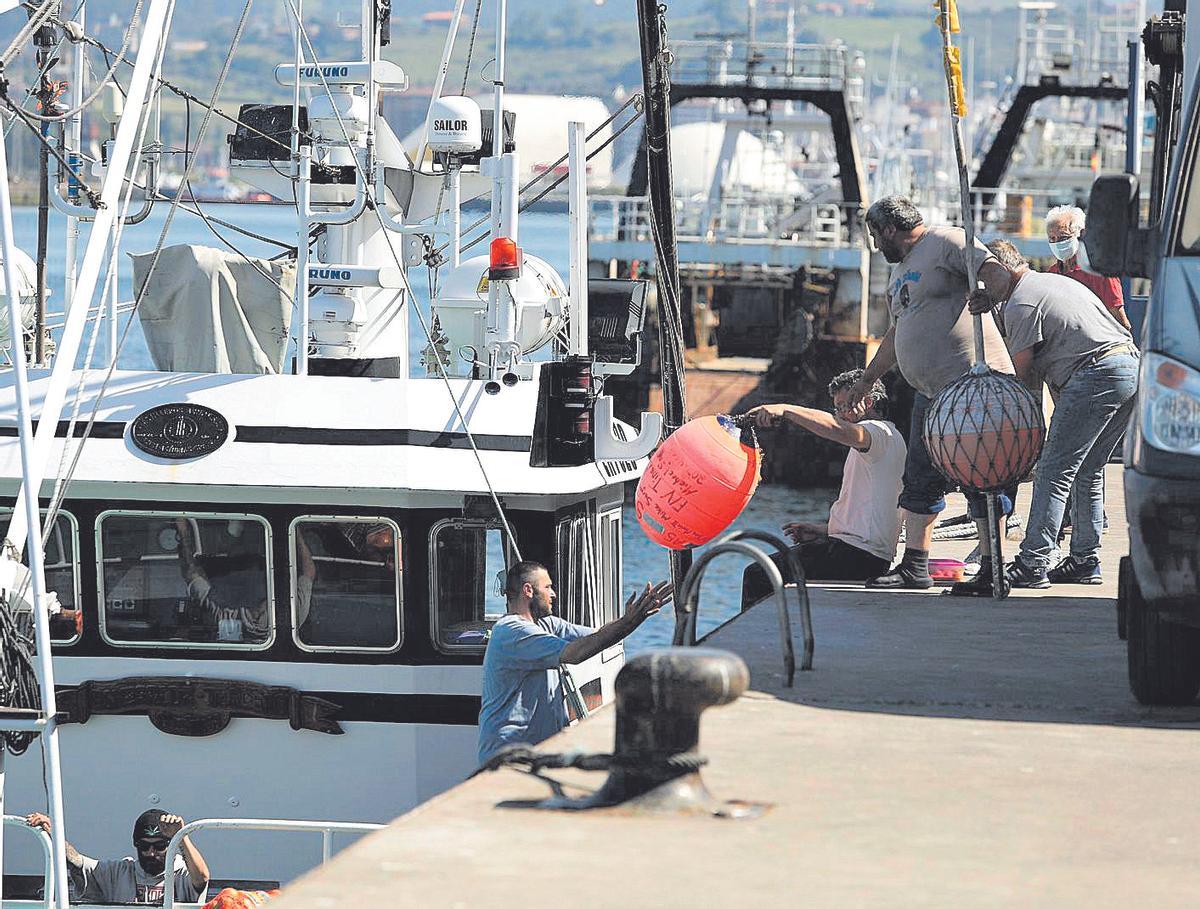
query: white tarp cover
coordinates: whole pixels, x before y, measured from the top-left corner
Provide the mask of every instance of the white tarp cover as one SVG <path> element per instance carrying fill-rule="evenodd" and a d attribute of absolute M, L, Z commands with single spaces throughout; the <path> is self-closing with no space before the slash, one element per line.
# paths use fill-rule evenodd
<path fill-rule="evenodd" d="M 295 261 L 277 262 L 261 259 L 246 259 L 218 249 L 194 245 L 177 245 L 163 249 L 137 312 L 156 368 L 165 371 L 254 374 L 274 374 L 283 371 L 293 308 Z M 136 254 L 132 256 L 135 291 L 140 294 L 153 258 L 152 254 Z M 267 280 L 262 271 L 270 275 L 279 287 Z"/>

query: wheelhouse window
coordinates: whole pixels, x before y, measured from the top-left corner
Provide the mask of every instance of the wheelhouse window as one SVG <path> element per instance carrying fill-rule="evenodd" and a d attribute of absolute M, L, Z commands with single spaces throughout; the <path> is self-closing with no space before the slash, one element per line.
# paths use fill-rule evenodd
<path fill-rule="evenodd" d="M 506 613 L 505 580 L 508 568 L 518 561 L 501 525 L 489 522 L 454 519 L 440 522 L 432 528 L 430 539 L 431 615 L 435 645 L 445 652 L 478 651 L 485 648 L 493 624 Z"/>
<path fill-rule="evenodd" d="M 620 510 L 594 515 L 580 514 L 561 520 L 557 526 L 559 614 L 567 621 L 590 627 L 598 627 L 617 617 L 621 609 L 621 565 Z"/>
<path fill-rule="evenodd" d="M 52 616 L 50 621 L 51 640 L 57 644 L 71 644 L 78 640 L 82 627 L 82 613 L 79 609 L 78 523 L 74 516 L 60 509 L 47 536 L 43 525 L 43 533 L 46 537 L 43 559 L 46 590 L 56 594 L 63 611 Z M 12 509 L 1 509 L 0 518 L 6 525 L 12 514 Z M 27 564 L 27 555 L 22 551 L 22 562 Z M 44 522 L 48 514 L 44 510 L 41 516 Z"/>
<path fill-rule="evenodd" d="M 313 650 L 395 650 L 401 643 L 402 570 L 400 530 L 394 522 L 381 518 L 304 517 L 291 523 L 292 602 L 294 635 L 298 647 Z"/>
<path fill-rule="evenodd" d="M 243 514 L 212 514 L 149 512 L 107 512 L 98 517 L 96 530 L 101 602 L 101 633 L 106 640 L 117 644 L 245 648 L 262 649 L 274 639 L 269 528 L 261 517 Z"/>

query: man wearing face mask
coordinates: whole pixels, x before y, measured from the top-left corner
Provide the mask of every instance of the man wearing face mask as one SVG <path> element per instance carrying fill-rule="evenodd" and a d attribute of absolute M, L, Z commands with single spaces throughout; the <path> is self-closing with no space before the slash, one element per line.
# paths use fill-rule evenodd
<path fill-rule="evenodd" d="M 1096 274 L 1085 269 L 1081 261 L 1084 254 L 1080 239 L 1086 223 L 1084 213 L 1079 207 L 1065 205 L 1052 208 L 1047 214 L 1045 219 L 1048 244 L 1057 261 L 1050 267 L 1049 272 L 1067 276 L 1083 284 L 1099 297 L 1108 313 L 1126 330 L 1132 332 L 1131 324 L 1125 311 L 1120 280 Z"/>
<path fill-rule="evenodd" d="M 142 813 L 135 822 L 132 836 L 137 858 L 130 856 L 119 859 L 96 860 L 80 853 L 68 842 L 65 847 L 72 890 L 80 889 L 82 902 L 162 905 L 164 901 L 166 848 L 170 840 L 185 824 L 181 817 L 156 809 L 151 809 Z M 186 835 L 181 840 L 172 875 L 175 902 L 204 902 L 210 876 L 206 861 Z M 34 813 L 26 817 L 26 823 L 51 834 L 51 820 L 44 814 Z"/>

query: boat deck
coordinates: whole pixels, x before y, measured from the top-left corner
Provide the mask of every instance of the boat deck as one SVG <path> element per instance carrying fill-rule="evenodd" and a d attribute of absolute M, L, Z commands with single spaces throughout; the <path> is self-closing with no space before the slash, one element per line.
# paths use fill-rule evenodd
<path fill-rule="evenodd" d="M 540 781 L 510 769 L 477 777 L 410 813 L 286 890 L 278 908 L 380 905 L 555 906 L 582 898 L 589 906 L 778 905 L 796 900 L 816 906 L 1063 906 L 1194 905 L 1200 885 L 1194 845 L 1200 826 L 1200 800 L 1194 798 L 1200 707 L 1150 709 L 1139 706 L 1127 690 L 1124 645 L 1117 637 L 1113 602 L 1118 558 L 1126 548 L 1119 467 L 1108 468 L 1108 513 L 1113 530 L 1104 537 L 1105 586 L 1016 592 L 1005 602 L 940 597 L 935 593 L 880 593 L 839 585 L 810 586 L 816 641 L 814 669 L 784 688 L 774 606 L 760 605 L 717 630 L 707 643 L 739 653 L 751 668 L 751 690 L 732 706 L 709 710 L 702 720 L 700 750 L 711 759 L 702 776 L 715 796 L 771 803 L 773 809 L 757 820 L 635 816 L 616 810 L 579 814 L 501 807 L 501 803 L 549 795 Z M 542 746 L 546 750 L 611 751 L 614 711 L 606 710 Z M 598 786 L 602 775 L 559 770 L 569 795 Z M 935 555 L 963 555 L 972 542 L 935 543 Z"/>

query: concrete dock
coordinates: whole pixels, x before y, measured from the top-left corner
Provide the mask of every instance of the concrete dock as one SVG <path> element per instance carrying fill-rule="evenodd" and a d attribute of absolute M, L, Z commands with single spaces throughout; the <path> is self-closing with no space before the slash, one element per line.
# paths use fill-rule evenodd
<path fill-rule="evenodd" d="M 759 605 L 716 631 L 706 643 L 738 653 L 751 668 L 751 690 L 736 703 L 703 714 L 700 749 L 711 760 L 702 775 L 716 797 L 770 803 L 772 809 L 756 820 L 632 816 L 617 810 L 570 814 L 500 806 L 550 795 L 545 783 L 512 769 L 484 774 L 425 804 L 284 891 L 279 908 L 348 906 L 775 906 L 1193 906 L 1200 902 L 1200 798 L 1200 707 L 1144 709 L 1128 691 L 1123 643 L 1117 637 L 1114 603 L 1117 561 L 1126 548 L 1119 467 L 1109 467 L 1104 586 L 1017 592 L 1003 602 L 942 597 L 935 593 L 876 593 L 843 585 L 810 585 L 816 644 L 814 668 L 784 688 L 774 605 Z M 611 751 L 614 711 L 607 709 L 541 746 L 545 751 Z M 552 771 L 572 795 L 599 787 L 604 774 Z M 974 543 L 935 543 L 935 555 L 963 555 Z"/>

